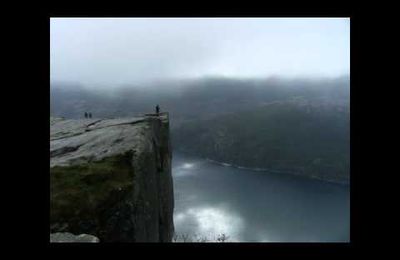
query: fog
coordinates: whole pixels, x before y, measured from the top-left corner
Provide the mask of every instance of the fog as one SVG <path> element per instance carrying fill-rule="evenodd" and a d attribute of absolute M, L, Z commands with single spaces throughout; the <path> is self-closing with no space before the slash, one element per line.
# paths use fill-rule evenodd
<path fill-rule="evenodd" d="M 350 19 L 344 18 L 250 18 L 51 18 L 50 23 L 50 116 L 84 121 L 88 112 L 96 120 L 114 118 L 142 116 L 154 112 L 157 104 L 162 112 L 168 112 L 172 158 L 172 167 L 174 194 L 174 222 L 176 234 L 188 234 L 213 240 L 219 234 L 226 234 L 231 242 L 338 242 L 349 241 L 350 124 Z"/>
<path fill-rule="evenodd" d="M 350 20 L 346 18 L 290 18 L 129 18 L 50 18 L 50 46 L 51 82 L 63 82 L 80 84 L 89 88 L 104 88 L 111 89 L 122 85 L 143 86 L 144 82 L 152 82 L 162 80 L 199 78 L 210 76 L 242 78 L 267 78 L 272 76 L 293 78 L 300 77 L 334 77 L 349 74 L 350 60 Z"/>

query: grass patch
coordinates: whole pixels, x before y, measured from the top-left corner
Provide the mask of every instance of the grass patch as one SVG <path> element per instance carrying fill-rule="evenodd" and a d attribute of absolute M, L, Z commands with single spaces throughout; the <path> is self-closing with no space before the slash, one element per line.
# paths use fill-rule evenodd
<path fill-rule="evenodd" d="M 61 222 L 66 222 L 70 225 L 77 225 L 78 222 L 86 220 L 93 222 L 98 222 L 102 211 L 119 200 L 128 191 L 132 190 L 133 186 L 134 172 L 131 165 L 132 151 L 127 153 L 107 158 L 100 161 L 84 163 L 84 164 L 66 167 L 57 166 L 50 169 L 50 219 L 51 223 Z"/>

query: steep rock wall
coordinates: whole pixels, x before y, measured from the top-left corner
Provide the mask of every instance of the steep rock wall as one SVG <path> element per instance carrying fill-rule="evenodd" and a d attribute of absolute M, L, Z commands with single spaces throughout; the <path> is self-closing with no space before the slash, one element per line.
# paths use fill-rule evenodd
<path fill-rule="evenodd" d="M 101 242 L 171 242 L 174 230 L 172 217 L 174 204 L 171 165 L 172 152 L 169 137 L 169 124 L 168 113 L 159 116 L 149 115 L 134 118 L 114 119 L 93 119 L 67 120 L 51 118 L 50 123 L 51 134 L 50 139 L 50 232 L 69 232 L 75 234 L 90 234 L 99 238 Z"/>

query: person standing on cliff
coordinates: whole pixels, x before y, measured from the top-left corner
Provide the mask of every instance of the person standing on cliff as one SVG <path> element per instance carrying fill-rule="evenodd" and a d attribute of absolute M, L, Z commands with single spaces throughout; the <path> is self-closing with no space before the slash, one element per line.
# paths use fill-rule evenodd
<path fill-rule="evenodd" d="M 86 118 L 88 118 L 88 113 L 86 111 L 84 114 L 85 119 Z"/>
<path fill-rule="evenodd" d="M 159 115 L 160 108 L 158 104 L 157 103 L 156 110 L 156 114 Z"/>
<path fill-rule="evenodd" d="M 91 118 L 92 118 L 92 116 L 91 112 L 89 112 L 88 117 Z"/>

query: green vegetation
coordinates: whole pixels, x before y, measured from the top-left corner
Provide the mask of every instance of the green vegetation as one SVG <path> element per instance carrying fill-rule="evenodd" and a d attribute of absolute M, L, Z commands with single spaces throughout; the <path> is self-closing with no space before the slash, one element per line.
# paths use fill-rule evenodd
<path fill-rule="evenodd" d="M 173 133 L 173 140 L 175 147 L 180 150 L 210 158 L 219 161 L 241 166 L 253 168 L 266 168 L 281 171 L 285 171 L 325 179 L 341 181 L 347 181 L 349 177 L 349 148 L 350 144 L 349 129 L 349 108 L 340 110 L 335 108 L 302 106 L 293 102 L 280 102 L 264 106 L 260 108 L 227 115 L 208 120 L 187 122 Z"/>
<path fill-rule="evenodd" d="M 64 167 L 57 166 L 50 169 L 50 219 L 59 223 L 68 222 L 73 231 L 74 225 L 79 226 L 82 221 L 92 222 L 97 222 L 101 221 L 102 212 L 111 207 L 125 194 L 133 188 L 132 186 L 134 175 L 131 165 L 131 151 L 124 154 L 108 158 L 95 162 L 90 162 L 74 166 Z"/>

